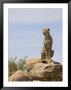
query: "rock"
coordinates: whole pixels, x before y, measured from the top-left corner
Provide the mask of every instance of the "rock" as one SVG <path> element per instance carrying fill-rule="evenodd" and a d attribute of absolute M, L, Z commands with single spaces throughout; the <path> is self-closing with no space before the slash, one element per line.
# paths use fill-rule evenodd
<path fill-rule="evenodd" d="M 27 71 L 27 76 L 29 79 L 30 80 L 34 81 L 33 80 L 47 81 L 62 81 L 62 65 L 60 63 L 52 61 L 51 63 L 47 63 L 46 65 L 46 63 L 42 63 L 30 64 L 26 64 L 23 69 L 25 71 Z"/>
<path fill-rule="evenodd" d="M 32 68 L 34 64 L 41 62 L 41 59 L 38 57 L 33 57 L 35 58 L 31 58 L 27 60 L 26 61 L 26 65 L 25 63 L 22 70 L 27 71 Z"/>
<path fill-rule="evenodd" d="M 56 62 L 57 63 L 54 62 L 49 63 L 45 64 L 47 63 L 41 63 L 29 64 L 25 64 L 23 68 L 23 70 L 19 70 L 16 72 L 11 76 L 10 76 L 9 80 L 12 81 L 62 81 L 62 65 L 61 64 Z"/>
<path fill-rule="evenodd" d="M 62 65 L 60 64 L 48 63 L 50 64 L 38 63 L 34 65 L 33 66 L 30 70 L 29 68 L 28 75 L 28 76 L 30 80 L 34 80 L 47 81 L 61 81 L 62 79 Z"/>
<path fill-rule="evenodd" d="M 19 70 L 17 71 L 12 75 L 9 77 L 9 81 L 22 81 L 26 80 L 27 81 L 28 80 L 27 75 L 27 73 L 22 71 L 23 70 Z"/>
<path fill-rule="evenodd" d="M 26 64 L 33 64 L 38 63 L 42 60 L 39 60 L 42 58 L 38 57 L 32 57 L 34 58 L 30 58 L 26 60 Z"/>

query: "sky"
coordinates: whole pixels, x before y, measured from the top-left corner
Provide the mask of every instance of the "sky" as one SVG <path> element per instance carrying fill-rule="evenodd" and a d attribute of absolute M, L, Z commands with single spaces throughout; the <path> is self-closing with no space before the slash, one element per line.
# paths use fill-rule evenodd
<path fill-rule="evenodd" d="M 22 58 L 26 56 L 28 56 L 28 58 L 33 57 L 37 57 L 41 55 L 40 52 L 41 54 L 41 48 L 43 47 L 43 43 L 44 37 L 42 31 L 45 28 L 50 28 L 50 33 L 53 39 L 53 44 L 52 48 L 54 51 L 54 55 L 52 59 L 56 61 L 62 62 L 62 57 L 63 59 L 62 54 L 62 8 L 9 8 L 8 11 L 8 55 L 9 59 L 11 57 L 15 57 L 17 56 L 18 58 Z"/>

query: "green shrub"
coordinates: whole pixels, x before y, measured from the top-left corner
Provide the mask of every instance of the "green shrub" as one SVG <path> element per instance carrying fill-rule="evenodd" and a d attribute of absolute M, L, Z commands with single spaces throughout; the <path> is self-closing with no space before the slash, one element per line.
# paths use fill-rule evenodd
<path fill-rule="evenodd" d="M 25 63 L 25 57 L 24 59 L 20 59 L 18 62 L 17 67 L 18 65 L 18 70 L 22 70 Z"/>
<path fill-rule="evenodd" d="M 8 76 L 11 76 L 14 72 L 18 70 L 22 70 L 26 60 L 27 56 L 26 56 L 22 59 L 17 60 L 17 57 L 13 58 L 9 58 L 8 63 Z"/>
<path fill-rule="evenodd" d="M 9 60 L 8 66 L 9 64 L 8 68 L 9 72 L 8 71 L 10 77 L 14 72 L 18 70 L 17 65 L 15 61 L 11 61 Z"/>

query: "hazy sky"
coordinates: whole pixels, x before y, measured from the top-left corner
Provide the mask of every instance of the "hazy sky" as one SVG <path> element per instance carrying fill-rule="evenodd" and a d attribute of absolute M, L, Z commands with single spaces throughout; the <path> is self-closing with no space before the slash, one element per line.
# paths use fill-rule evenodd
<path fill-rule="evenodd" d="M 35 9 L 37 8 L 24 8 L 26 9 L 22 8 L 21 9 L 19 8 L 9 8 L 8 13 L 8 18 L 9 16 L 8 20 L 9 24 L 8 33 L 9 43 L 8 41 L 9 46 L 9 50 L 8 50 L 9 52 L 8 53 L 9 57 L 13 57 L 17 56 L 19 58 L 23 58 L 25 56 L 31 57 L 40 56 L 41 49 L 43 46 L 43 39 L 44 37 L 42 33 L 42 29 L 45 28 L 50 28 L 50 32 L 53 38 L 53 50 L 55 51 L 54 54 L 53 59 L 57 61 L 62 62 L 62 10 L 61 8 L 57 9 L 59 8 L 48 8 L 50 9 L 44 8 L 44 9 L 42 8 L 38 9 L 40 8 Z"/>

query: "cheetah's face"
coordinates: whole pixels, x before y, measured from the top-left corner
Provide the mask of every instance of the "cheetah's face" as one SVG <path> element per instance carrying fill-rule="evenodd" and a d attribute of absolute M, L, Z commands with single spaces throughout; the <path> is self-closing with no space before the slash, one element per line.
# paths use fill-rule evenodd
<path fill-rule="evenodd" d="M 45 35 L 45 37 L 48 33 L 49 35 L 49 28 L 45 29 L 43 29 L 43 35 Z"/>

